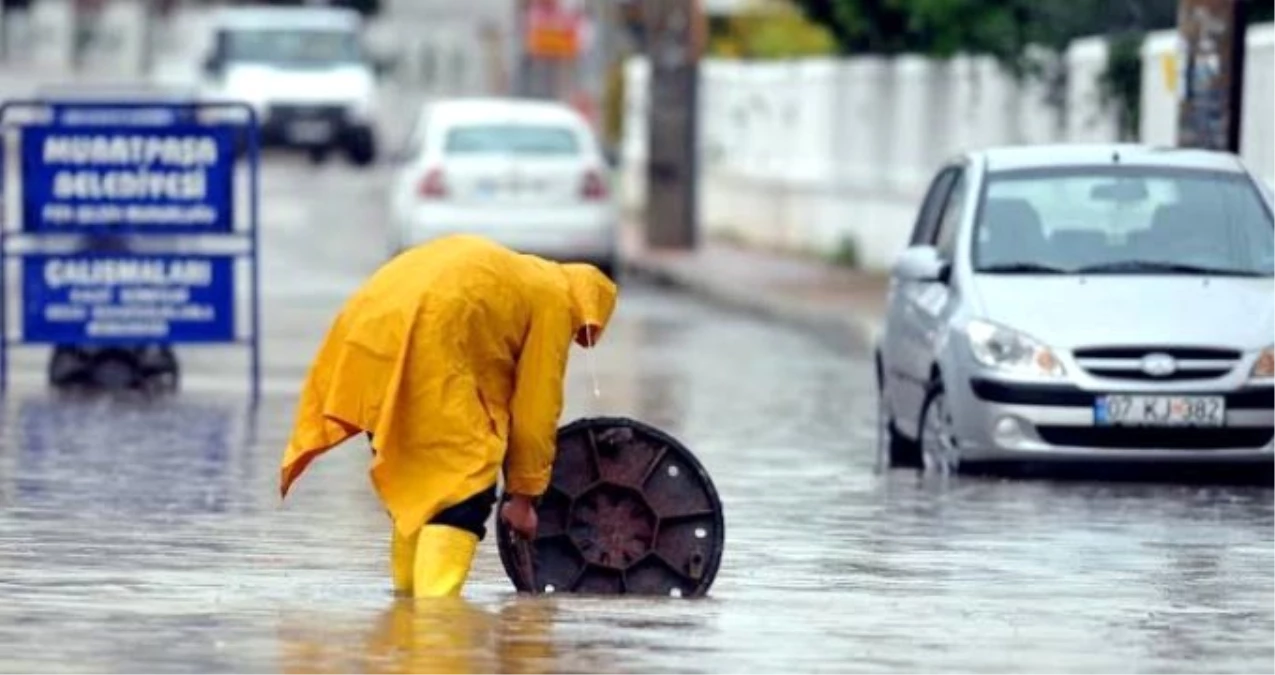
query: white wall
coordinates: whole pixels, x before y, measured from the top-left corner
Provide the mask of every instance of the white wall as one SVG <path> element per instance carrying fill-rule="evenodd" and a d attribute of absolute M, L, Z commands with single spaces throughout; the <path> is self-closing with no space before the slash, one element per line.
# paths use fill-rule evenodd
<path fill-rule="evenodd" d="M 1106 46 L 1100 38 L 1074 42 L 1063 58 L 1069 74 L 1063 111 L 1047 103 L 1045 85 L 1032 81 L 1020 83 L 1003 73 L 991 59 L 964 57 L 939 62 L 912 56 L 897 58 L 814 59 L 752 64 L 735 61 L 708 61 L 703 65 L 700 103 L 701 223 L 710 234 L 729 234 L 758 246 L 800 251 L 831 250 L 845 237 L 853 237 L 866 267 L 887 268 L 909 234 L 915 212 L 932 173 L 944 159 L 964 149 L 985 145 L 1116 140 L 1115 116 L 1103 108 L 1096 81 L 1106 64 Z M 1272 26 L 1250 28 L 1247 64 L 1243 156 L 1262 176 L 1273 179 Z M 627 63 L 627 94 L 620 190 L 626 206 L 639 211 L 643 203 L 648 67 L 637 58 Z M 1167 89 L 1155 56 L 1173 45 L 1171 32 L 1154 35 L 1147 41 L 1141 128 L 1145 142 L 1172 144 L 1176 112 L 1173 92 Z"/>

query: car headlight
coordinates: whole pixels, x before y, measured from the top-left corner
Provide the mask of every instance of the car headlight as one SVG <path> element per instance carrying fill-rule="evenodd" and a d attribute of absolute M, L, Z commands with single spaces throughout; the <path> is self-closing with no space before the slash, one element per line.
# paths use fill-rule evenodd
<path fill-rule="evenodd" d="M 1269 379 L 1275 377 L 1275 346 L 1265 348 L 1261 351 L 1250 373 L 1250 378 L 1255 379 Z"/>
<path fill-rule="evenodd" d="M 980 364 L 989 368 L 1028 375 L 1059 377 L 1065 375 L 1065 369 L 1061 362 L 1050 349 L 1038 341 L 1018 331 L 985 321 L 973 320 L 967 324 L 966 332 L 973 355 Z"/>

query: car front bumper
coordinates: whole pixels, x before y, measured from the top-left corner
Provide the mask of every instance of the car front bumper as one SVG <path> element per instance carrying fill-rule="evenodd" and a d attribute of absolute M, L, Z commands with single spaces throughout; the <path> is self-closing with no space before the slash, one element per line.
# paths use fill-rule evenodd
<path fill-rule="evenodd" d="M 1101 394 L 1068 384 L 1043 384 L 1011 382 L 975 377 L 965 382 L 955 399 L 949 395 L 957 419 L 962 462 L 1046 460 L 1050 461 L 1189 462 L 1271 462 L 1275 455 L 1275 389 L 1270 386 L 1248 386 L 1226 391 L 1202 389 L 1176 392 L 1156 391 L 1147 393 L 1218 395 L 1226 397 L 1226 425 L 1219 427 L 1140 427 L 1102 426 L 1095 423 L 1095 399 Z"/>
<path fill-rule="evenodd" d="M 267 105 L 262 116 L 261 133 L 264 142 L 271 145 L 322 146 L 343 143 L 356 133 L 366 131 L 371 127 L 368 123 L 351 115 L 344 105 L 290 105 Z"/>

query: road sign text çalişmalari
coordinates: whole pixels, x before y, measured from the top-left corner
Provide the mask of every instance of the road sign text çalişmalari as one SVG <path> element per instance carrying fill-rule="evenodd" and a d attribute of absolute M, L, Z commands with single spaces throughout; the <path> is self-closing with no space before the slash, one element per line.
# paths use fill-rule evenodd
<path fill-rule="evenodd" d="M 38 342 L 122 338 L 180 339 L 184 341 L 220 341 L 234 338 L 233 303 L 233 259 L 228 256 L 87 256 L 33 256 L 24 261 L 25 333 L 29 340 Z"/>

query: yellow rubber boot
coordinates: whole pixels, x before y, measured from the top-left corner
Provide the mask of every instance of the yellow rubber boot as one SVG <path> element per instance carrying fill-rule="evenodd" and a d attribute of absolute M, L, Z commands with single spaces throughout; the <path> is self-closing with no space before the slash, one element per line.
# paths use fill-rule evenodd
<path fill-rule="evenodd" d="M 413 591 L 413 581 L 417 544 L 418 532 L 409 537 L 403 537 L 395 526 L 392 536 L 390 556 L 392 578 L 395 592 L 400 595 L 412 596 Z"/>
<path fill-rule="evenodd" d="M 418 532 L 414 569 L 414 598 L 459 597 L 467 578 L 479 541 L 475 534 L 453 527 L 441 525 L 426 525 Z"/>

